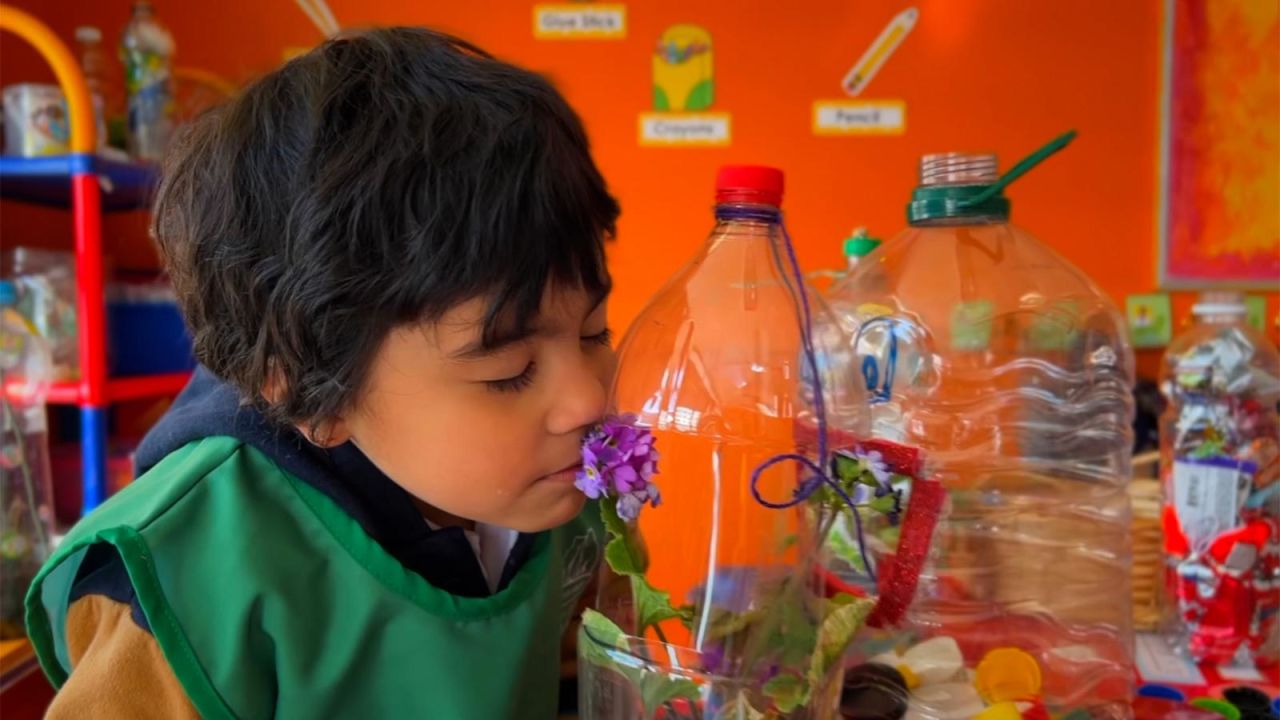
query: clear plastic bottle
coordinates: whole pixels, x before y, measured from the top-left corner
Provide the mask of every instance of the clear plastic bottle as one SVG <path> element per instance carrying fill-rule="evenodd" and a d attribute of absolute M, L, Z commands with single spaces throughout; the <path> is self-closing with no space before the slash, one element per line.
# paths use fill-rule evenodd
<path fill-rule="evenodd" d="M 603 645 L 589 634 L 580 635 L 582 714 L 593 720 L 632 718 L 737 718 L 770 711 L 769 717 L 833 717 L 839 680 L 828 672 L 829 689 L 814 692 L 800 709 L 784 709 L 767 693 L 766 683 L 779 676 L 806 678 L 820 612 L 810 559 L 818 547 L 803 509 L 768 507 L 760 499 L 782 504 L 795 496 L 800 472 L 793 461 L 774 464 L 752 481 L 753 474 L 773 457 L 784 454 L 815 455 L 802 427 L 814 423 L 813 369 L 806 366 L 802 335 L 806 301 L 814 323 L 826 316 L 819 297 L 799 284 L 781 224 L 782 172 L 768 167 L 722 168 L 717 183 L 716 225 L 705 243 L 650 301 L 621 341 L 613 398 L 619 412 L 632 413 L 653 432 L 660 460 L 662 505 L 641 513 L 638 526 L 648 558 L 647 581 L 688 611 L 684 622 L 669 618 L 641 638 L 635 623 L 642 597 L 627 582 L 605 581 L 593 607 L 616 623 L 626 636 Z M 860 387 L 846 385 L 838 394 L 826 376 L 825 413 L 833 424 L 857 428 L 864 405 Z M 642 698 L 674 677 L 696 692 L 694 701 L 669 704 L 657 711 Z M 589 659 L 593 651 L 609 653 L 612 671 Z M 782 648 L 783 635 L 794 639 L 789 650 Z"/>
<path fill-rule="evenodd" d="M 106 119 L 108 110 L 107 100 L 109 83 L 106 56 L 102 48 L 102 35 L 99 28 L 91 26 L 79 26 L 75 31 L 79 52 L 81 67 L 90 95 L 94 113 L 97 137 L 97 146 L 99 150 L 108 146 L 108 135 Z"/>
<path fill-rule="evenodd" d="M 16 287 L 8 280 L 0 280 L 0 579 L 0 638 L 7 639 L 24 636 L 23 601 L 27 587 L 49 554 L 53 529 L 53 511 L 44 399 L 51 369 L 48 351 L 39 335 L 16 309 Z"/>
<path fill-rule="evenodd" d="M 149 0 L 135 0 L 131 18 L 121 35 L 120 56 L 124 66 L 128 108 L 127 117 L 127 135 L 130 154 L 139 159 L 154 162 L 161 160 L 172 129 L 174 106 L 171 67 L 175 46 L 169 31 L 156 19 Z"/>
<path fill-rule="evenodd" d="M 911 717 L 926 720 L 969 718 L 974 707 L 1033 694 L 1054 714 L 1087 708 L 1096 717 L 1129 717 L 1133 639 L 1129 606 L 1129 509 L 1126 488 L 1130 475 L 1133 359 L 1122 314 L 1086 276 L 1024 230 L 1011 224 L 1003 187 L 1035 163 L 1030 159 L 1000 179 L 994 155 L 950 153 L 923 157 L 920 182 L 907 212 L 911 226 L 880 248 L 828 294 L 830 304 L 853 334 L 854 376 L 864 383 L 872 405 L 873 434 L 922 449 L 928 474 L 942 481 L 950 496 L 902 634 L 873 652 L 889 651 L 877 661 L 909 668 L 922 682 L 913 692 Z"/>
<path fill-rule="evenodd" d="M 1162 475 L 1166 494 L 1163 519 L 1168 587 L 1166 597 L 1172 601 L 1172 633 L 1182 649 L 1198 660 L 1228 661 L 1242 649 L 1259 662 L 1277 662 L 1277 612 L 1280 608 L 1280 416 L 1280 354 L 1264 335 L 1248 324 L 1242 295 L 1231 292 L 1205 292 L 1193 309 L 1194 323 L 1167 347 L 1160 388 L 1169 401 L 1161 422 Z"/>

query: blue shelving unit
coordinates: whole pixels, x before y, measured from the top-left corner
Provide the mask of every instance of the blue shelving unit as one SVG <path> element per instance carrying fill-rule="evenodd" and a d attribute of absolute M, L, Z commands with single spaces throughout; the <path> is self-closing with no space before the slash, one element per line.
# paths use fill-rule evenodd
<path fill-rule="evenodd" d="M 144 209 L 149 207 L 159 174 L 154 166 L 115 161 L 96 156 L 70 154 L 34 158 L 0 155 L 0 198 L 53 207 L 68 208 L 72 206 L 71 177 L 77 174 L 93 174 L 99 178 L 103 211 L 112 212 Z"/>

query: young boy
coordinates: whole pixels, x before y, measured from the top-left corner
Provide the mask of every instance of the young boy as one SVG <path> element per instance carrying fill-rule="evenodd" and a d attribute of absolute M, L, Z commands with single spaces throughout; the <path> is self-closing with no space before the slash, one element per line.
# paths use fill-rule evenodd
<path fill-rule="evenodd" d="M 583 434 L 603 416 L 614 360 L 604 306 L 610 287 L 601 243 L 613 230 L 618 209 L 592 159 L 580 120 L 548 82 L 448 36 L 400 27 L 332 41 L 263 78 L 232 102 L 194 122 L 169 154 L 156 207 L 155 232 L 191 329 L 202 369 L 136 453 L 140 479 L 74 528 L 37 580 L 28 599 L 28 626 L 45 671 L 61 689 L 49 713 L 54 718 L 547 718 L 555 715 L 561 635 L 600 557 L 600 534 L 574 485 Z"/>

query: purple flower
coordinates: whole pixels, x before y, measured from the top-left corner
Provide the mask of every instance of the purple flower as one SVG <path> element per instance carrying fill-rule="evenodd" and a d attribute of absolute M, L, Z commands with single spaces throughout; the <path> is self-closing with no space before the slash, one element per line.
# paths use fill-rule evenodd
<path fill-rule="evenodd" d="M 726 655 L 724 645 L 717 643 L 702 651 L 701 656 L 702 669 L 707 672 L 713 674 L 718 674 L 727 669 Z"/>
<path fill-rule="evenodd" d="M 658 454 L 654 447 L 654 438 L 649 429 L 636 425 L 637 417 L 629 414 L 609 417 L 586 435 L 582 448 L 583 466 L 575 481 L 575 486 L 590 498 L 617 497 L 617 515 L 627 522 L 634 522 L 644 504 L 657 508 L 662 498 L 652 478 L 658 473 Z"/>
<path fill-rule="evenodd" d="M 864 453 L 860 449 L 855 451 L 855 455 L 862 463 L 865 470 L 871 473 L 879 485 L 883 488 L 888 489 L 892 477 L 892 473 L 883 458 L 881 452 L 874 450 Z"/>

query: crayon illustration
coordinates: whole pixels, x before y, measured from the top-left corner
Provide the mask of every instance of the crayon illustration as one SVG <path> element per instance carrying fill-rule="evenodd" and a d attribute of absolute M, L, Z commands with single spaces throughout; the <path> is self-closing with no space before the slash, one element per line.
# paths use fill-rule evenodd
<path fill-rule="evenodd" d="M 667 28 L 659 38 L 653 58 L 654 109 L 660 112 L 700 111 L 710 107 L 714 99 L 713 51 L 710 33 L 702 27 L 688 24 L 678 24 Z"/>

